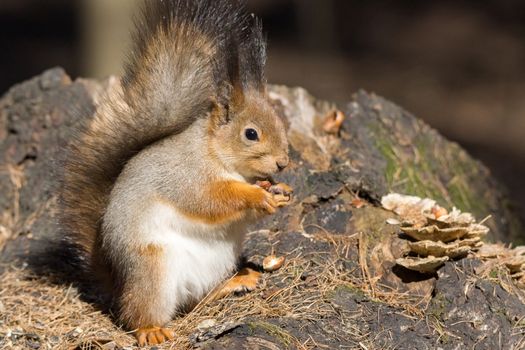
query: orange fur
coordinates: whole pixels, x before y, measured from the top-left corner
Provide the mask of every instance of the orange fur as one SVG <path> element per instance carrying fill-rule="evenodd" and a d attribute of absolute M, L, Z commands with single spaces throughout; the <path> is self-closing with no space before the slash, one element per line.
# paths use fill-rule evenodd
<path fill-rule="evenodd" d="M 131 329 L 142 327 L 145 325 L 153 326 L 163 324 L 162 320 L 156 319 L 154 312 L 147 312 L 155 310 L 157 302 L 152 296 L 161 287 L 160 283 L 162 278 L 167 272 L 162 269 L 160 262 L 163 249 L 159 246 L 148 244 L 149 245 L 137 247 L 136 250 L 141 257 L 140 264 L 140 268 L 134 267 L 132 271 L 132 275 L 126 280 L 122 286 L 121 296 L 119 300 L 120 314 L 120 319 Z"/>
<path fill-rule="evenodd" d="M 162 247 L 152 244 L 147 244 L 149 245 L 139 247 L 138 249 L 139 255 L 149 257 L 154 257 L 160 255 L 162 251 Z"/>
<path fill-rule="evenodd" d="M 261 188 L 247 183 L 236 181 L 219 181 L 208 185 L 208 187 L 205 191 L 204 197 L 206 200 L 199 208 L 192 207 L 191 210 L 187 210 L 182 203 L 169 203 L 174 206 L 184 215 L 194 220 L 197 220 L 209 224 L 220 224 L 238 220 L 242 218 L 247 214 L 247 210 L 254 209 L 260 212 L 273 213 L 277 205 L 272 195 Z"/>
<path fill-rule="evenodd" d="M 215 289 L 215 291 L 211 293 L 211 300 L 217 300 L 222 298 L 228 295 L 236 292 L 240 292 L 251 291 L 255 289 L 262 273 L 256 271 L 249 268 L 243 268 L 234 276 L 223 284 Z"/>

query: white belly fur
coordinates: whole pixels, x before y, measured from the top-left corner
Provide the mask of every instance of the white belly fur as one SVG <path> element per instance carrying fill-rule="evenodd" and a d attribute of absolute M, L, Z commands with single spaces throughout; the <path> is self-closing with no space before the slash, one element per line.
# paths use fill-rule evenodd
<path fill-rule="evenodd" d="M 154 244 L 163 248 L 163 264 L 160 268 L 167 271 L 162 290 L 162 302 L 171 314 L 170 316 L 182 306 L 198 301 L 233 272 L 240 252 L 245 229 L 245 225 L 239 222 L 234 225 L 214 225 L 192 222 L 177 212 L 174 208 L 162 203 L 155 203 L 143 217 L 138 244 Z"/>

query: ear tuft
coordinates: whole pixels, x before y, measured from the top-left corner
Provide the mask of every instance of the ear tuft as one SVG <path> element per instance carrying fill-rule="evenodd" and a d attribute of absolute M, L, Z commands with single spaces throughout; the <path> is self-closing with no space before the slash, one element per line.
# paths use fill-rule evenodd
<path fill-rule="evenodd" d="M 217 90 L 216 103 L 222 105 L 229 105 L 233 94 L 234 88 L 231 84 L 226 81 L 223 81 L 218 84 Z"/>
<path fill-rule="evenodd" d="M 230 123 L 232 119 L 231 117 L 231 113 L 228 100 L 225 104 L 217 99 L 213 99 L 213 107 L 210 114 L 210 119 L 214 128 L 216 128 Z"/>
<path fill-rule="evenodd" d="M 234 115 L 233 111 L 238 110 L 238 107 L 243 105 L 245 101 L 245 92 L 241 85 L 233 85 L 229 82 L 223 81 L 218 85 L 217 94 L 213 101 L 214 105 L 214 109 L 217 111 L 223 111 L 218 114 L 224 114 L 221 118 L 221 125 L 229 123 L 233 119 Z"/>

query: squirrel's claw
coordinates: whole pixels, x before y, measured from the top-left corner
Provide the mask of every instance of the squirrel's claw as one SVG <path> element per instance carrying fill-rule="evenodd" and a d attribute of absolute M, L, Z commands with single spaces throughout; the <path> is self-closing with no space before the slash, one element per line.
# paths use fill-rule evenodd
<path fill-rule="evenodd" d="M 139 328 L 135 333 L 137 340 L 139 346 L 151 345 L 155 345 L 160 344 L 166 341 L 174 339 L 174 335 L 173 331 L 167 328 L 157 327 L 146 327 L 144 328 Z"/>

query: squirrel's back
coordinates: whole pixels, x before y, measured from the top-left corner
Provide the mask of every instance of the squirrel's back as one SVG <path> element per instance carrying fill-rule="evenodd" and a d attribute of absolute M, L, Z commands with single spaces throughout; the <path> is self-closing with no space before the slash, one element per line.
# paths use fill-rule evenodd
<path fill-rule="evenodd" d="M 265 60 L 265 47 L 260 24 L 251 16 L 244 15 L 243 8 L 237 1 L 203 0 L 145 0 L 141 14 L 137 17 L 132 49 L 121 85 L 109 94 L 101 103 L 93 119 L 79 130 L 77 139 L 71 145 L 64 172 L 64 181 L 60 196 L 62 207 L 60 221 L 63 235 L 68 243 L 79 249 L 81 258 L 87 259 L 87 266 L 96 268 L 98 236 L 102 219 L 113 185 L 127 162 L 142 150 L 168 136 L 179 133 L 198 118 L 204 118 L 216 103 L 222 103 L 237 86 L 264 89 L 263 72 Z"/>

